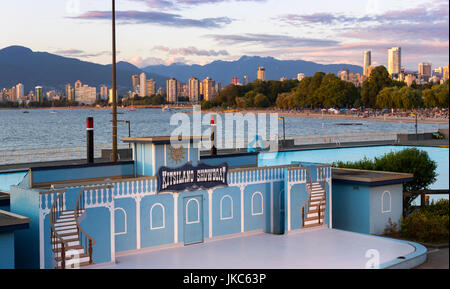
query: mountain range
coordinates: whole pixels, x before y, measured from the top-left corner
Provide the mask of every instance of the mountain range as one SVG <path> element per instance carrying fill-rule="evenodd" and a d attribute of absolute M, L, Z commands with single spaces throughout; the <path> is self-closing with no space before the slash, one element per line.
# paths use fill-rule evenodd
<path fill-rule="evenodd" d="M 259 66 L 263 66 L 266 70 L 266 80 L 279 80 L 283 77 L 290 79 L 297 78 L 298 73 L 302 73 L 306 76 L 311 76 L 318 71 L 337 74 L 342 69 L 347 68 L 354 73 L 362 73 L 363 70 L 361 66 L 345 64 L 319 64 L 314 62 L 299 60 L 279 60 L 272 57 L 242 56 L 239 60 L 233 61 L 215 61 L 209 64 L 203 65 L 189 65 L 178 63 L 168 65 L 154 65 L 143 68 L 143 70 L 149 73 L 153 73 L 173 77 L 182 82 L 186 83 L 191 76 L 201 79 L 208 77 L 221 82 L 223 86 L 229 85 L 233 77 L 238 77 L 242 80 L 245 75 L 249 77 L 250 82 L 257 78 L 257 70 Z"/>
<path fill-rule="evenodd" d="M 11 46 L 0 50 L 0 88 L 9 88 L 19 83 L 25 84 L 25 93 L 31 90 L 37 85 L 42 86 L 45 90 L 56 89 L 63 90 L 67 83 L 74 85 L 75 81 L 79 80 L 84 84 L 97 87 L 104 85 L 111 87 L 112 79 L 112 65 L 104 65 L 78 60 L 79 59 L 65 57 L 45 52 L 34 52 L 28 48 L 20 46 Z M 139 68 L 127 62 L 117 62 L 117 87 L 120 93 L 131 90 L 132 83 L 131 76 L 143 72 Z M 147 77 L 155 79 L 157 83 L 165 84 L 167 77 L 151 73 L 147 73 Z"/>
<path fill-rule="evenodd" d="M 208 77 L 221 82 L 223 86 L 228 85 L 233 77 L 238 77 L 242 80 L 243 76 L 247 75 L 250 81 L 256 79 L 257 70 L 260 65 L 266 68 L 266 80 L 278 80 L 282 77 L 297 78 L 297 73 L 303 73 L 307 76 L 311 76 L 316 72 L 335 73 L 347 67 L 352 73 L 361 73 L 363 69 L 359 66 L 344 64 L 330 64 L 326 65 L 302 60 L 279 60 L 272 57 L 244 56 L 235 61 L 215 61 L 205 65 L 189 65 L 178 63 L 167 65 L 156 65 L 140 68 L 128 62 L 117 62 L 117 82 L 119 93 L 131 90 L 132 81 L 130 77 L 134 74 L 139 74 L 143 72 L 147 73 L 147 79 L 152 78 L 156 81 L 158 87 L 165 87 L 166 81 L 169 77 L 173 77 L 182 82 L 187 83 L 188 79 L 193 76 L 202 79 Z M 91 86 L 111 85 L 112 65 L 103 65 L 57 55 L 45 52 L 35 52 L 28 48 L 21 46 L 11 46 L 0 50 L 0 88 L 9 88 L 19 83 L 24 84 L 26 93 L 38 85 L 42 86 L 45 90 L 56 89 L 63 90 L 67 83 L 73 84 L 78 80 Z"/>

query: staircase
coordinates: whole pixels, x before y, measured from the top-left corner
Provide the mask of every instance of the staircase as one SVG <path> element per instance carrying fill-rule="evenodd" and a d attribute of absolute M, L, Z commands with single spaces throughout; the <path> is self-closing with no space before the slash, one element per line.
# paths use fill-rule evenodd
<path fill-rule="evenodd" d="M 54 234 L 60 238 L 63 242 L 57 240 L 52 243 L 54 256 L 56 263 L 55 269 L 77 268 L 82 266 L 86 266 L 92 264 L 90 256 L 85 253 L 85 249 L 81 244 L 79 237 L 79 232 L 77 226 L 77 214 L 73 211 L 62 211 L 60 217 L 54 222 Z M 64 264 L 63 264 L 62 252 L 64 252 Z"/>
<path fill-rule="evenodd" d="M 310 196 L 308 200 L 308 209 L 306 215 L 306 219 L 305 216 L 304 211 L 302 212 L 303 222 L 303 228 L 308 228 L 313 227 L 320 226 L 324 224 L 325 211 L 326 205 L 326 196 L 325 191 L 319 183 L 316 182 L 314 183 L 307 184 L 307 191 L 310 192 Z"/>
<path fill-rule="evenodd" d="M 326 192 L 323 186 L 318 182 L 313 182 L 310 172 L 308 168 L 306 168 L 307 172 L 306 176 L 307 180 L 306 185 L 306 189 L 308 193 L 308 198 L 304 204 L 301 209 L 302 219 L 302 228 L 310 228 L 324 225 L 325 212 L 326 208 Z"/>
<path fill-rule="evenodd" d="M 51 240 L 53 255 L 55 262 L 55 269 L 64 269 L 77 268 L 93 264 L 92 253 L 92 247 L 95 243 L 95 240 L 87 234 L 79 225 L 80 218 L 85 213 L 84 200 L 84 190 L 82 190 L 77 198 L 76 205 L 74 210 L 67 210 L 65 204 L 64 191 L 59 193 L 52 205 L 50 217 L 51 231 Z"/>

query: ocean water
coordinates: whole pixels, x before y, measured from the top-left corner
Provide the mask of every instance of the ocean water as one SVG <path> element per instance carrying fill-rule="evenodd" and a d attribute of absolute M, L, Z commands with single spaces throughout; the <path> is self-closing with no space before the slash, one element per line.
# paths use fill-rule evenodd
<path fill-rule="evenodd" d="M 85 146 L 86 138 L 86 117 L 94 117 L 94 131 L 95 144 L 110 144 L 112 132 L 111 123 L 111 110 L 101 109 L 55 109 L 53 113 L 51 109 L 38 109 L 36 110 L 28 110 L 29 113 L 23 113 L 24 110 L 0 110 L 0 150 L 59 147 L 80 146 Z M 286 122 L 286 135 L 333 134 L 339 133 L 414 130 L 414 123 L 396 122 L 374 122 L 358 120 L 363 125 L 351 126 L 340 126 L 335 124 L 352 121 L 329 119 L 311 119 L 287 117 Z M 180 110 L 169 112 L 164 112 L 160 109 L 147 108 L 134 111 L 124 110 L 119 110 L 118 120 L 131 120 L 131 137 L 169 135 L 177 126 L 170 126 L 171 117 Z M 128 136 L 128 128 L 126 124 L 118 123 L 118 134 L 119 140 Z M 428 130 L 448 127 L 448 125 L 426 124 L 419 124 L 418 130 Z M 278 123 L 279 136 L 284 132 L 281 119 Z M 208 128 L 208 124 L 201 129 L 205 132 Z M 206 118 L 204 124 L 210 123 Z M 191 118 L 191 114 L 186 114 Z"/>

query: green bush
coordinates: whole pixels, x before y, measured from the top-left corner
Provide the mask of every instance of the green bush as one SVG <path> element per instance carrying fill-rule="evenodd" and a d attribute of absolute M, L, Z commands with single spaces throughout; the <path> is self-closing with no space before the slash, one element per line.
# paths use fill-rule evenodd
<path fill-rule="evenodd" d="M 402 219 L 401 226 L 401 237 L 406 239 L 429 243 L 448 243 L 449 237 L 449 200 L 442 200 L 434 204 L 434 203 L 424 208 L 419 209 L 408 216 Z"/>

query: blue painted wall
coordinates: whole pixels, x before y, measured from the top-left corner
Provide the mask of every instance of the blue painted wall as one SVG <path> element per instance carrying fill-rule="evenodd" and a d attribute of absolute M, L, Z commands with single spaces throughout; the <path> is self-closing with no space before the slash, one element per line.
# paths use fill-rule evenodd
<path fill-rule="evenodd" d="M 14 247 L 14 231 L 7 231 L 5 232 L 0 232 L 0 269 L 13 269 L 15 268 Z"/>
<path fill-rule="evenodd" d="M 224 162 L 227 162 L 230 167 L 237 166 L 257 166 L 258 156 L 257 154 L 240 154 L 236 155 L 215 157 L 209 156 L 202 156 L 201 159 L 202 162 L 211 165 L 217 165 Z"/>
<path fill-rule="evenodd" d="M 146 196 L 142 199 L 140 204 L 141 208 L 140 212 L 141 228 L 140 226 L 141 238 L 141 248 L 156 246 L 173 243 L 174 239 L 174 206 L 173 196 L 169 194 Z"/>
<path fill-rule="evenodd" d="M 23 172 L 4 173 L 0 173 L 0 191 L 3 191 L 10 192 L 10 186 L 12 185 L 16 185 L 20 183 L 27 172 L 25 171 L 21 171 Z"/>
<path fill-rule="evenodd" d="M 67 181 L 80 179 L 101 178 L 111 177 L 118 176 L 130 176 L 134 175 L 134 164 L 129 163 L 127 164 L 109 165 L 101 166 L 64 168 L 44 169 L 33 169 L 33 183 L 44 183 L 62 181 Z"/>
<path fill-rule="evenodd" d="M 134 250 L 137 248 L 136 231 L 136 201 L 132 198 L 121 198 L 115 200 L 115 233 L 116 231 L 115 240 L 116 252 L 121 252 L 125 251 Z"/>
<path fill-rule="evenodd" d="M 215 190 L 213 196 L 212 209 L 213 231 L 213 236 L 221 236 L 231 234 L 236 234 L 241 232 L 241 193 L 239 187 L 230 187 L 228 188 L 220 188 Z"/>
<path fill-rule="evenodd" d="M 349 184 L 345 184 L 337 182 L 333 182 L 333 190 L 332 207 L 333 213 L 332 217 L 334 228 L 339 229 L 356 232 L 368 234 L 370 233 L 370 188 L 366 186 L 358 186 Z"/>
<path fill-rule="evenodd" d="M 39 192 L 20 188 L 16 186 L 11 186 L 11 212 L 30 218 L 29 229 L 16 231 L 14 240 L 15 244 L 15 260 L 16 268 L 25 268 L 36 269 L 40 267 L 39 256 L 39 213 L 40 209 L 39 204 Z"/>
<path fill-rule="evenodd" d="M 403 188 L 402 184 L 394 184 L 396 185 L 379 186 L 370 188 L 370 234 L 383 234 L 386 227 L 390 218 L 392 222 L 397 224 L 400 230 L 400 222 L 402 215 L 403 208 L 403 204 L 402 195 Z M 383 195 L 384 192 L 390 192 L 385 194 Z M 384 208 L 381 208 L 383 204 Z M 385 198 L 382 200 L 383 196 Z"/>

